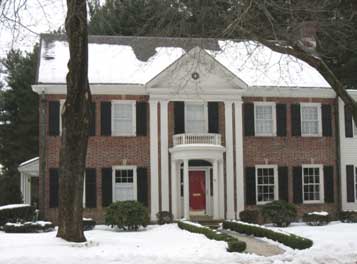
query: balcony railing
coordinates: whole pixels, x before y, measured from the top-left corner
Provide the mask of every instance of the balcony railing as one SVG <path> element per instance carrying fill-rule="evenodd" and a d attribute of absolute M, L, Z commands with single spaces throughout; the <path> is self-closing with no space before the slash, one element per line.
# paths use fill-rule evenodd
<path fill-rule="evenodd" d="M 221 145 L 221 135 L 219 134 L 178 134 L 173 136 L 173 144 L 174 146 L 183 145 L 205 144 L 214 145 Z"/>

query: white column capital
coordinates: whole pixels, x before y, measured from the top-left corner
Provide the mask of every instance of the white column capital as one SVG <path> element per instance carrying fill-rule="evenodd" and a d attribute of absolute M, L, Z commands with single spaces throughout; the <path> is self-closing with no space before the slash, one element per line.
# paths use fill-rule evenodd
<path fill-rule="evenodd" d="M 228 106 L 232 106 L 232 105 L 234 101 L 232 100 L 226 100 L 224 101 L 223 101 L 225 106 L 228 107 Z"/>

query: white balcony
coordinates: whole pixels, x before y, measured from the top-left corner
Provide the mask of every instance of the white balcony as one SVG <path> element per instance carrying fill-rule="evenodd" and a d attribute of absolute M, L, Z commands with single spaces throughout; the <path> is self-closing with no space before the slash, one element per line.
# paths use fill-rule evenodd
<path fill-rule="evenodd" d="M 207 133 L 205 134 L 178 134 L 173 136 L 173 146 L 188 145 L 210 145 L 221 146 L 221 135 L 219 134 Z"/>

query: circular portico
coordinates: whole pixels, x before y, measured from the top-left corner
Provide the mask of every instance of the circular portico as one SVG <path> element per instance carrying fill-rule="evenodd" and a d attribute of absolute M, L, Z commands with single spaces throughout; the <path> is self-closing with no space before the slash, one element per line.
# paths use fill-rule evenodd
<path fill-rule="evenodd" d="M 170 150 L 171 156 L 171 178 L 172 212 L 175 218 L 183 217 L 188 220 L 193 212 L 192 210 L 199 202 L 199 196 L 206 195 L 202 200 L 207 202 L 212 210 L 210 210 L 210 216 L 214 219 L 224 219 L 224 190 L 223 157 L 225 149 L 221 144 L 221 136 L 218 134 L 180 134 L 174 136 L 174 142 L 173 146 Z M 203 179 L 201 184 L 199 178 L 202 176 L 197 169 L 189 165 L 191 160 L 203 160 L 212 164 L 212 178 L 207 175 Z M 181 181 L 180 180 L 180 173 L 181 165 L 183 165 L 183 203 L 181 203 L 180 190 Z M 212 191 L 208 188 L 203 190 L 198 186 L 198 191 L 196 186 L 192 185 L 199 185 L 212 186 Z M 208 201 L 210 197 L 209 193 L 213 193 L 212 202 Z"/>

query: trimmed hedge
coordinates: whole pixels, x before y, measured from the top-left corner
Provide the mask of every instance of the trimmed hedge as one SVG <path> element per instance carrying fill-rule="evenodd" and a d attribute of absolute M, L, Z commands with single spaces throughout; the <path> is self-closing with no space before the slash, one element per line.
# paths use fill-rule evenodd
<path fill-rule="evenodd" d="M 204 235 L 209 239 L 220 241 L 224 241 L 227 242 L 228 246 L 227 251 L 230 252 L 243 252 L 246 248 L 246 243 L 235 238 L 227 234 L 219 233 L 207 227 L 194 225 L 188 222 L 179 221 L 178 224 L 179 228 L 186 230 L 193 233 L 203 234 Z"/>
<path fill-rule="evenodd" d="M 172 213 L 171 213 L 167 211 L 161 211 L 157 213 L 156 216 L 158 220 L 158 224 L 160 225 L 172 223 L 173 221 L 173 217 Z"/>
<path fill-rule="evenodd" d="M 319 226 L 326 225 L 330 222 L 330 218 L 328 214 L 326 215 L 317 214 L 311 213 L 305 213 L 303 216 L 303 220 L 307 225 L 314 226 Z"/>
<path fill-rule="evenodd" d="M 243 222 L 223 221 L 223 229 L 230 229 L 230 230 L 249 235 L 253 235 L 257 237 L 265 237 L 272 240 L 279 242 L 294 249 L 305 249 L 309 248 L 313 245 L 313 241 L 302 237 L 291 234 L 286 234 L 274 231 L 270 229 L 265 228 L 254 225 L 242 223 Z"/>
<path fill-rule="evenodd" d="M 9 223 L 5 224 L 3 228 L 4 232 L 9 233 L 32 233 L 49 232 L 54 230 L 54 225 L 50 222 L 43 222 L 39 221 L 41 222 L 36 222 L 16 223 Z"/>
<path fill-rule="evenodd" d="M 11 205 L 5 206 L 0 207 L 0 226 L 4 226 L 5 224 L 9 222 L 13 222 L 14 223 L 19 221 L 17 220 L 26 221 L 32 221 L 34 215 L 35 209 L 35 208 L 29 205 L 26 205 L 21 204 L 17 205 L 12 205 L 15 207 L 11 207 Z"/>
<path fill-rule="evenodd" d="M 239 215 L 241 221 L 254 224 L 258 224 L 262 223 L 261 214 L 259 210 L 257 209 L 248 209 L 240 212 Z"/>
<path fill-rule="evenodd" d="M 357 212 L 355 211 L 341 211 L 339 214 L 339 218 L 341 222 L 346 223 L 357 223 Z"/>
<path fill-rule="evenodd" d="M 94 219 L 88 218 L 83 218 L 82 220 L 83 230 L 85 231 L 89 231 L 94 229 L 96 225 L 96 221 L 92 220 Z"/>
<path fill-rule="evenodd" d="M 297 213 L 296 207 L 294 204 L 281 200 L 276 200 L 278 201 L 273 201 L 264 205 L 262 208 L 262 214 L 266 222 L 269 220 L 275 225 L 279 227 L 285 227 L 289 226 L 291 222 L 295 220 Z"/>

